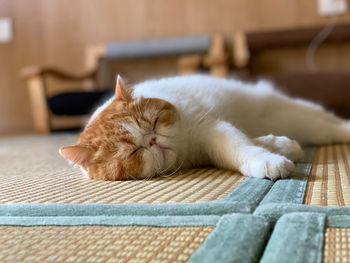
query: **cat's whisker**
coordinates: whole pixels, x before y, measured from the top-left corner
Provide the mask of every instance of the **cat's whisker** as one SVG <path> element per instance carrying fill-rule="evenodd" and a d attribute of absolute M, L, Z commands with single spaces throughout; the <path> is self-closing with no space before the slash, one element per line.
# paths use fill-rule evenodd
<path fill-rule="evenodd" d="M 149 176 L 147 176 L 143 179 L 146 181 L 150 181 L 155 175 L 155 173 L 153 170 L 151 174 L 150 172 Z"/>
<path fill-rule="evenodd" d="M 137 107 L 136 111 L 137 110 L 140 116 L 142 116 L 142 112 L 139 104 L 137 104 L 136 109 Z"/>
<path fill-rule="evenodd" d="M 148 100 L 146 100 L 145 108 L 147 109 L 148 104 L 150 100 L 149 98 Z"/>
<path fill-rule="evenodd" d="M 175 171 L 170 174 L 161 176 L 162 177 L 170 177 L 171 176 L 180 170 L 184 162 L 184 159 L 179 166 Z"/>
<path fill-rule="evenodd" d="M 204 113 L 202 117 L 197 121 L 196 125 L 197 125 L 211 112 L 215 107 L 215 105 L 214 105 L 205 113 Z"/>
<path fill-rule="evenodd" d="M 134 180 L 139 180 L 139 179 L 129 174 L 128 173 L 127 178 L 130 178 Z"/>
<path fill-rule="evenodd" d="M 133 176 L 129 174 L 126 176 L 129 177 L 134 180 L 137 181 L 147 181 L 147 178 L 149 177 L 147 177 L 140 179 Z"/>
<path fill-rule="evenodd" d="M 169 166 L 165 168 L 159 172 L 160 176 L 163 172 L 165 172 L 177 162 L 176 158 L 173 163 L 172 161 L 171 165 L 170 163 Z M 180 165 L 180 166 L 184 163 L 184 159 Z"/>
<path fill-rule="evenodd" d="M 176 163 L 176 159 L 175 161 L 165 168 L 158 173 L 161 174 L 164 172 L 165 172 L 172 166 Z"/>
<path fill-rule="evenodd" d="M 164 175 L 160 177 L 166 178 L 169 177 L 173 175 L 179 171 L 181 167 L 179 167 L 179 168 L 170 174 Z"/>
<path fill-rule="evenodd" d="M 196 121 L 196 123 L 192 125 L 193 126 L 189 129 L 189 133 L 190 132 L 195 129 L 197 128 L 197 127 L 200 123 L 208 114 L 212 112 L 215 107 L 215 105 L 213 106 L 206 112 L 200 117 L 198 121 Z"/>
<path fill-rule="evenodd" d="M 136 103 L 135 108 L 139 116 L 143 116 L 143 113 L 141 109 L 141 105 L 139 104 L 137 104 Z M 145 108 L 146 108 L 148 101 L 146 101 L 146 105 Z"/>

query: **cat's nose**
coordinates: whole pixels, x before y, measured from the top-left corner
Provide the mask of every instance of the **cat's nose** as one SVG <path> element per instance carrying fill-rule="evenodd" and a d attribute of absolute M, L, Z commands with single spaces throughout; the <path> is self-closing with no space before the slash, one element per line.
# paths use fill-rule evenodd
<path fill-rule="evenodd" d="M 156 138 L 154 137 L 150 140 L 149 145 L 152 146 L 156 144 Z"/>

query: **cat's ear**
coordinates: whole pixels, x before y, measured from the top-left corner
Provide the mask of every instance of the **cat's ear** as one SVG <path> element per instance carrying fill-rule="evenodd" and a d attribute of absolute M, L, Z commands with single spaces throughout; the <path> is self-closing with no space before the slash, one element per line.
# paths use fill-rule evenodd
<path fill-rule="evenodd" d="M 120 76 L 118 74 L 117 81 L 117 82 L 115 90 L 115 99 L 120 101 L 131 102 L 132 100 L 131 90 L 130 90 L 125 86 L 124 82 Z"/>
<path fill-rule="evenodd" d="M 89 161 L 92 155 L 92 150 L 89 148 L 85 146 L 77 144 L 78 145 L 63 146 L 65 147 L 60 148 L 59 153 L 65 158 L 71 162 L 75 164 L 83 166 L 87 168 L 89 165 Z"/>

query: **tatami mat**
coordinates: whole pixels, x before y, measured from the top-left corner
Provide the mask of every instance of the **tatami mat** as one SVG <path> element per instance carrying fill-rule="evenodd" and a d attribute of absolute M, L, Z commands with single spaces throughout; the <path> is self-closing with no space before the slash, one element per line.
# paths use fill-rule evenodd
<path fill-rule="evenodd" d="M 0 203 L 130 203 L 158 203 L 181 202 L 204 202 L 222 199 L 236 188 L 246 178 L 238 173 L 213 168 L 182 171 L 169 177 L 160 177 L 145 181 L 121 181 L 113 182 L 88 179 L 82 175 L 79 169 L 70 166 L 58 153 L 59 147 L 73 143 L 77 140 L 76 136 L 68 135 L 58 135 L 45 137 L 26 137 L 18 139 L 0 140 Z"/>
<path fill-rule="evenodd" d="M 0 226 L 0 262 L 186 262 L 190 257 L 193 262 L 215 262 L 219 256 L 228 260 L 237 257 L 237 262 L 258 262 L 270 233 L 269 219 L 278 220 L 261 262 L 282 262 L 287 258 L 302 262 L 318 262 L 323 257 L 324 262 L 350 262 L 350 228 L 334 228 L 348 227 L 350 199 L 350 145 L 334 145 L 318 147 L 314 157 L 314 150 L 307 152 L 308 158 L 300 162 L 291 179 L 274 182 L 252 178 L 247 179 L 238 173 L 213 168 L 195 169 L 179 172 L 169 177 L 160 177 L 149 180 L 111 181 L 92 180 L 83 176 L 78 168 L 72 167 L 57 153 L 61 146 L 74 143 L 78 138 L 73 135 L 37 136 L 0 140 L 0 204 L 15 204 L 2 206 L 2 226 Z M 109 206 L 105 204 L 145 203 L 156 204 L 173 203 L 196 203 L 189 206 L 198 206 L 197 210 L 188 209 L 188 204 L 156 206 L 136 205 Z M 211 205 L 216 209 L 214 218 L 198 217 L 207 213 L 200 210 Z M 199 203 L 222 199 L 229 195 L 228 202 Z M 255 210 L 254 215 L 240 214 L 225 215 L 218 219 L 223 213 L 250 213 Z M 110 215 L 119 217 L 118 227 Z M 330 220 L 325 217 L 327 213 L 335 217 Z M 184 215 L 178 211 L 179 207 L 184 207 Z M 219 222 L 214 228 L 212 220 L 213 218 Z M 197 224 L 188 224 L 199 219 L 203 220 Z M 134 209 L 138 207 L 142 210 L 138 215 Z M 254 252 L 246 253 L 247 248 L 253 248 Z M 21 204 L 17 203 L 36 203 L 41 205 Z M 179 217 L 173 216 L 173 208 Z M 240 185 L 233 195 L 229 194 Z M 46 204 L 42 203 L 68 203 L 64 204 Z M 262 224 L 252 232 L 258 223 Z M 265 236 L 260 236 L 262 228 Z M 330 226 L 324 230 L 326 223 Z M 236 210 L 237 205 L 243 206 Z M 85 205 L 70 205 L 76 203 Z M 334 208 L 329 206 L 343 206 Z"/>
<path fill-rule="evenodd" d="M 331 145 L 329 146 L 323 146 L 318 148 L 316 152 L 313 167 L 308 182 L 304 200 L 304 204 L 312 205 L 331 206 L 349 206 L 350 204 L 350 145 Z"/>
<path fill-rule="evenodd" d="M 323 262 L 337 262 L 341 263 L 346 262 L 350 262 L 350 228 L 327 228 L 325 231 L 324 241 L 323 256 Z"/>
<path fill-rule="evenodd" d="M 3 262 L 171 262 L 175 263 L 182 262 L 186 262 L 192 254 L 204 241 L 208 235 L 214 228 L 213 226 L 199 227 L 163 227 L 129 226 L 74 226 L 62 227 L 54 226 L 32 227 L 12 227 L 0 226 L 0 261 Z"/>

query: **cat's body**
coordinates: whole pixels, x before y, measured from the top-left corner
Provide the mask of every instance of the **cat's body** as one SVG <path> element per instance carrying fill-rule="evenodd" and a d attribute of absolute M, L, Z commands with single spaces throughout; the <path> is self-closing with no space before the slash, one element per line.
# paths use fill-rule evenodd
<path fill-rule="evenodd" d="M 350 141 L 349 128 L 346 134 L 337 134 L 338 124 L 343 121 L 331 113 L 325 111 L 320 105 L 304 100 L 291 98 L 275 90 L 270 82 L 262 81 L 250 84 L 235 80 L 228 80 L 198 75 L 200 76 L 178 77 L 144 82 L 134 86 L 134 97 L 159 98 L 170 102 L 176 107 L 181 117 L 182 128 L 192 130 L 195 123 L 198 127 L 210 124 L 214 121 L 222 120 L 230 123 L 251 138 L 271 134 L 278 136 L 286 136 L 295 140 L 302 144 L 323 144 Z"/>
<path fill-rule="evenodd" d="M 125 101 L 124 106 L 133 104 L 127 109 L 135 112 L 131 118 L 125 110 L 126 115 L 130 117 L 124 121 L 118 120 L 123 133 L 128 133 L 133 139 L 134 149 L 141 147 L 143 154 L 139 153 L 141 161 L 138 166 L 143 172 L 127 175 L 123 178 L 116 176 L 101 179 L 145 178 L 161 174 L 168 174 L 182 168 L 188 168 L 196 166 L 213 165 L 226 169 L 237 170 L 248 176 L 276 179 L 280 177 L 285 178 L 294 167 L 292 162 L 301 157 L 303 153 L 297 141 L 302 144 L 324 144 L 338 142 L 350 142 L 350 125 L 345 121 L 324 110 L 321 106 L 303 100 L 290 98 L 275 90 L 269 82 L 262 81 L 255 84 L 244 83 L 236 80 L 228 80 L 204 76 L 186 76 L 143 82 L 133 87 L 133 95 Z M 120 98 L 111 99 L 98 109 L 92 117 L 87 127 L 81 136 L 80 145 L 89 145 L 89 140 L 84 139 L 99 125 L 100 134 L 104 129 L 115 129 L 109 125 L 105 125 L 103 117 L 105 111 L 118 111 L 116 104 L 124 100 Z M 158 123 L 159 114 L 165 111 L 151 105 L 158 102 L 147 98 L 157 98 L 172 104 L 175 109 L 168 109 L 172 114 L 172 120 L 165 125 L 162 120 Z M 62 151 L 63 155 L 79 165 L 79 161 L 69 157 L 70 150 Z M 102 178 L 94 175 L 87 167 L 88 175 L 93 178 Z M 139 123 L 135 118 L 144 119 L 145 124 Z M 119 88 L 127 92 L 120 81 Z M 101 147 L 101 142 L 95 145 L 95 149 Z M 148 128 L 146 122 L 150 123 Z M 104 138 L 109 140 L 114 138 Z"/>

